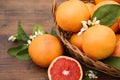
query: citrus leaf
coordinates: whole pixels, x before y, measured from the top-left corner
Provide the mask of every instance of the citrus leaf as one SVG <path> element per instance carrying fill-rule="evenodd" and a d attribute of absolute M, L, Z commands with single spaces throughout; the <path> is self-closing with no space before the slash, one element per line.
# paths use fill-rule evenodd
<path fill-rule="evenodd" d="M 120 5 L 112 4 L 107 4 L 109 5 L 105 5 L 98 8 L 94 13 L 92 17 L 92 21 L 94 18 L 95 17 L 97 17 L 97 20 L 100 20 L 100 24 L 102 25 L 111 26 L 117 19 L 120 15 Z"/>
<path fill-rule="evenodd" d="M 26 45 L 20 45 L 16 47 L 9 48 L 7 52 L 8 52 L 8 54 L 17 58 L 18 59 L 22 60 L 26 60 L 30 59 L 29 55 L 28 54 L 28 46 Z"/>
<path fill-rule="evenodd" d="M 120 57 L 116 57 L 112 56 L 112 57 L 105 59 L 103 62 L 111 66 L 112 66 L 117 69 L 120 70 Z"/>
<path fill-rule="evenodd" d="M 22 26 L 21 22 L 19 21 L 18 26 L 18 30 L 17 34 L 18 32 L 17 40 L 21 42 L 27 43 L 27 41 L 29 38 L 23 29 Z"/>
<path fill-rule="evenodd" d="M 52 27 L 51 32 L 51 34 L 57 37 L 58 39 L 58 36 L 54 27 Z"/>
<path fill-rule="evenodd" d="M 16 58 L 22 60 L 30 60 L 31 59 L 28 53 L 28 47 L 24 47 L 24 48 L 21 52 L 20 50 L 18 54 L 17 52 Z"/>
<path fill-rule="evenodd" d="M 13 47 L 8 49 L 7 53 L 12 56 L 16 56 L 17 53 L 22 50 L 22 46 L 16 46 L 18 47 Z"/>

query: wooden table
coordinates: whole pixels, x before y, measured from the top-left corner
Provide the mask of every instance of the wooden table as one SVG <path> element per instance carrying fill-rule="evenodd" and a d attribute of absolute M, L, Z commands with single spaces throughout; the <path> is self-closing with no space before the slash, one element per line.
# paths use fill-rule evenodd
<path fill-rule="evenodd" d="M 7 53 L 8 48 L 9 48 L 16 45 L 15 43 L 8 42 L 7 40 L 10 35 L 15 33 L 17 30 L 17 25 L 19 20 L 23 21 L 22 22 L 23 27 L 25 31 L 30 35 L 33 28 L 34 24 L 39 24 L 48 32 L 50 32 L 51 29 L 54 24 L 52 16 L 51 11 L 52 0 L 0 0 L 0 80 L 48 80 L 47 71 L 47 69 L 42 68 L 35 65 L 31 60 L 25 61 L 17 60 L 16 58 L 12 57 L 9 55 Z M 99 73 L 99 78 L 95 80 L 120 80 L 120 78 L 118 78 L 112 77 L 102 73 Z"/>

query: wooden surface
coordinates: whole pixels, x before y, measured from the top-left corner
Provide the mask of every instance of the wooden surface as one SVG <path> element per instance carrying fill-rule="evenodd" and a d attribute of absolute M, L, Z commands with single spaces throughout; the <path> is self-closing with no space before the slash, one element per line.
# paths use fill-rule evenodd
<path fill-rule="evenodd" d="M 35 65 L 31 60 L 27 61 L 22 61 L 18 60 L 15 58 L 8 55 L 7 52 L 8 48 L 9 48 L 16 45 L 15 43 L 8 42 L 7 40 L 10 35 L 15 33 L 17 30 L 18 19 L 19 20 L 21 20 L 23 25 L 24 30 L 29 34 L 30 34 L 34 25 L 35 24 L 39 24 L 48 32 L 50 32 L 51 27 L 54 26 L 53 20 L 52 16 L 51 11 L 52 0 L 0 0 L 0 80 L 48 80 L 47 71 L 47 69 L 42 68 Z M 102 73 L 99 73 L 99 77 L 95 80 L 120 80 L 120 78 L 117 78 L 106 75 Z"/>

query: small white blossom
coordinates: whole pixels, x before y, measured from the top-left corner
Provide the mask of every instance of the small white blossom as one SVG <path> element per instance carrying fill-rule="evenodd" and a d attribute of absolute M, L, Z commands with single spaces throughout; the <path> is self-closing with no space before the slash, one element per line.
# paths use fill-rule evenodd
<path fill-rule="evenodd" d="M 87 21 L 83 21 L 81 22 L 83 26 L 80 31 L 79 33 L 78 31 L 78 35 L 81 35 L 84 31 L 88 29 L 89 26 L 98 25 L 100 24 L 100 20 L 99 19 L 98 21 L 96 16 L 93 20 L 94 21 L 89 20 Z"/>
<path fill-rule="evenodd" d="M 33 39 L 34 41 L 35 37 L 39 36 L 37 35 L 42 35 L 43 33 L 39 30 L 37 31 L 36 32 L 35 30 L 34 35 L 30 35 L 29 38 L 31 38 L 27 41 L 28 45 L 32 42 Z"/>
<path fill-rule="evenodd" d="M 91 79 L 98 78 L 95 73 L 91 70 L 89 70 L 88 77 Z"/>
<path fill-rule="evenodd" d="M 38 33 L 39 32 L 35 31 L 35 35 L 38 35 Z"/>
<path fill-rule="evenodd" d="M 79 33 L 78 31 L 78 35 L 81 35 L 84 31 L 88 29 L 87 21 L 82 21 L 83 26 L 80 31 Z"/>
<path fill-rule="evenodd" d="M 16 39 L 17 38 L 13 35 L 11 35 L 8 39 L 8 41 L 10 41 L 14 42 Z"/>
<path fill-rule="evenodd" d="M 29 45 L 31 42 L 31 40 L 26 41 L 28 42 Z"/>

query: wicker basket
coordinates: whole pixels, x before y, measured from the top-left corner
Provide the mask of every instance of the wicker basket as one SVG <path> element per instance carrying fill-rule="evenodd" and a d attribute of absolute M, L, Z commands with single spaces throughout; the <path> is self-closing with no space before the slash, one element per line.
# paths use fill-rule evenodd
<path fill-rule="evenodd" d="M 57 6 L 57 2 L 58 1 L 54 0 L 53 3 L 52 9 L 54 21 L 55 21 L 55 25 L 56 31 L 58 35 L 68 51 L 70 55 L 76 59 L 81 63 L 86 66 L 92 69 L 94 69 L 107 74 L 115 77 L 120 77 L 120 70 L 118 70 L 111 66 L 100 61 L 91 59 L 91 58 L 87 56 L 82 52 L 75 46 L 70 43 L 68 39 L 70 38 L 71 34 L 71 32 L 67 32 L 62 30 L 57 24 L 55 18 L 55 13 Z M 89 1 L 95 2 L 92 0 L 84 0 L 82 1 L 89 2 L 87 1 L 91 2 Z"/>

